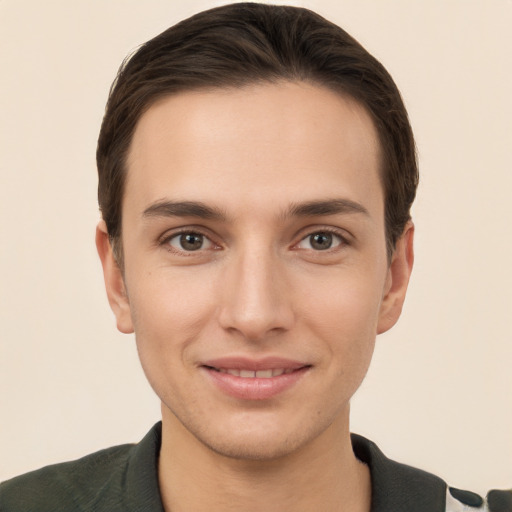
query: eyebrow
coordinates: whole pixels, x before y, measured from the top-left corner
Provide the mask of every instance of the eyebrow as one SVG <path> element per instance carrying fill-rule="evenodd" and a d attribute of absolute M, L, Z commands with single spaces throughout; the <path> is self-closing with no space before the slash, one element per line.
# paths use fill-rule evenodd
<path fill-rule="evenodd" d="M 212 220 L 225 220 L 226 216 L 223 211 L 218 208 L 209 206 L 201 202 L 193 201 L 181 201 L 179 202 L 163 200 L 155 203 L 146 208 L 143 213 L 143 217 L 193 217 Z"/>
<path fill-rule="evenodd" d="M 219 208 L 210 206 L 198 201 L 177 201 L 161 200 L 151 205 L 143 211 L 143 217 L 194 217 L 202 219 L 225 221 L 227 218 L 226 214 Z M 346 199 L 332 199 L 328 200 L 318 200 L 300 203 L 292 203 L 283 216 L 284 218 L 291 217 L 306 217 L 323 216 L 339 214 L 351 214 L 356 213 L 369 215 L 368 211 L 362 204 Z"/>
<path fill-rule="evenodd" d="M 331 199 L 329 200 L 320 200 L 294 204 L 291 205 L 286 216 L 296 216 L 300 217 L 333 215 L 338 214 L 348 214 L 357 213 L 369 216 L 369 212 L 362 204 L 346 199 Z"/>

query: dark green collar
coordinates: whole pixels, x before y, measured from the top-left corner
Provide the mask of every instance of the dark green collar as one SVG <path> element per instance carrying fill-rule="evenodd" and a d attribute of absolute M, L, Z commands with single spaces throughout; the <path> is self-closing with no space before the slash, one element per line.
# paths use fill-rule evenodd
<path fill-rule="evenodd" d="M 369 466 L 372 480 L 372 505 L 371 512 L 441 512 L 445 510 L 446 485 L 444 481 L 433 475 L 406 465 L 400 464 L 387 458 L 374 443 L 356 434 L 351 435 L 354 452 L 358 458 Z M 134 446 L 129 460 L 126 475 L 127 481 L 126 492 L 127 496 L 126 504 L 134 510 L 149 510 L 157 512 L 163 512 L 158 486 L 157 475 L 158 458 L 161 441 L 161 421 L 155 425 L 138 445 Z"/>
<path fill-rule="evenodd" d="M 368 465 L 371 473 L 372 489 L 372 501 L 371 512 L 444 512 L 447 486 L 443 480 L 431 474 L 388 459 L 380 450 L 376 444 L 361 436 L 354 434 L 351 435 L 354 452 L 357 458 Z"/>

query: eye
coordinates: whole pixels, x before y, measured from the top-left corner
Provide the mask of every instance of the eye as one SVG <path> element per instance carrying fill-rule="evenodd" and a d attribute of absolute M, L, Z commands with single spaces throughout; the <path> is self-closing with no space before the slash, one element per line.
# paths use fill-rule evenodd
<path fill-rule="evenodd" d="M 316 251 L 322 251 L 338 247 L 344 243 L 343 239 L 340 235 L 327 231 L 321 231 L 312 233 L 307 236 L 301 240 L 297 246 L 300 249 L 312 249 Z"/>
<path fill-rule="evenodd" d="M 171 246 L 174 250 L 189 252 L 198 251 L 202 249 L 210 249 L 214 247 L 214 243 L 201 233 L 193 232 L 182 232 L 171 237 L 167 240 L 167 244 Z"/>

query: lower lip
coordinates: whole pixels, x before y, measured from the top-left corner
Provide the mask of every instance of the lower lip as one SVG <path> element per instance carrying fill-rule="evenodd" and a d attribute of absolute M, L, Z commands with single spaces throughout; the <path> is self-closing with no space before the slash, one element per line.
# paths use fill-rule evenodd
<path fill-rule="evenodd" d="M 218 388 L 225 393 L 235 398 L 245 400 L 265 400 L 276 396 L 293 387 L 305 374 L 309 369 L 309 367 L 304 367 L 296 370 L 291 373 L 268 378 L 246 378 L 235 376 L 217 371 L 206 367 L 201 367 L 207 374 Z"/>

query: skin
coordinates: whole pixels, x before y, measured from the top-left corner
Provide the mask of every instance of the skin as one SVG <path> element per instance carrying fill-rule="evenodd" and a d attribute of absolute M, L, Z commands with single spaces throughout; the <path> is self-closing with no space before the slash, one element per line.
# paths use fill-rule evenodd
<path fill-rule="evenodd" d="M 163 436 L 159 468 L 160 489 L 166 511 L 262 510 L 340 510 L 340 502 L 352 511 L 369 511 L 371 489 L 368 469 L 353 456 L 349 435 L 349 401 L 366 375 L 377 335 L 392 327 L 400 315 L 413 262 L 413 226 L 409 222 L 389 262 L 386 255 L 383 190 L 379 177 L 379 142 L 369 114 L 353 100 L 312 84 L 283 83 L 183 93 L 157 101 L 139 120 L 130 148 L 122 210 L 124 270 L 117 266 L 103 221 L 97 228 L 97 246 L 103 266 L 108 297 L 121 332 L 135 332 L 139 354 L 146 376 L 162 402 Z M 266 400 L 247 400 L 228 395 L 213 384 L 203 362 L 228 355 L 256 359 L 269 356 L 291 359 L 308 366 L 294 385 Z M 175 202 L 201 203 L 216 213 L 212 216 L 176 207 Z M 183 231 L 192 236 L 197 251 L 183 245 Z M 324 209 L 301 207 L 322 202 Z"/>

